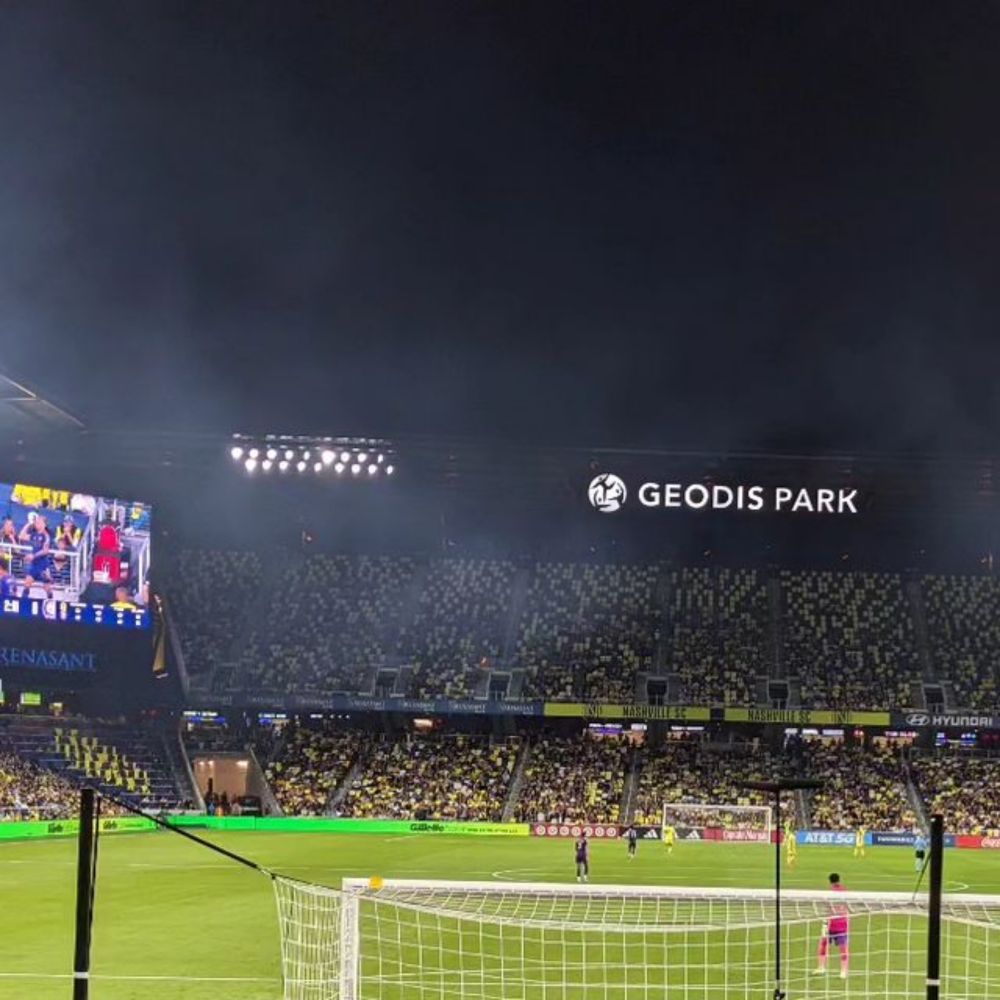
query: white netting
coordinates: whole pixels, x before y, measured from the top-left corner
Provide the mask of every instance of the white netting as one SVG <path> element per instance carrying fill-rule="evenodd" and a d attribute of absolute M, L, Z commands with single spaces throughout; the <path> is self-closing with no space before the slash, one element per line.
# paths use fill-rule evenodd
<path fill-rule="evenodd" d="M 343 893 L 279 879 L 275 881 L 281 920 L 286 1000 L 706 1000 L 763 1000 L 774 988 L 774 903 L 769 892 L 559 885 L 390 881 L 377 890 L 358 880 L 347 880 Z M 906 894 L 790 892 L 783 900 L 784 987 L 790 1000 L 824 1000 L 839 997 L 921 1000 L 926 995 L 927 901 Z M 945 900 L 942 939 L 943 996 L 951 1000 L 996 1000 L 1000 995 L 1000 897 L 953 897 Z M 850 955 L 846 980 L 840 980 L 840 950 L 831 947 L 826 974 L 816 975 L 819 943 L 836 904 L 848 913 Z"/>
<path fill-rule="evenodd" d="M 703 837 L 706 830 L 720 830 L 720 838 L 728 841 L 749 843 L 770 841 L 772 826 L 772 808 L 765 806 L 698 803 L 664 803 L 662 821 L 663 828 L 673 827 L 681 840 L 686 839 L 693 830 Z"/>

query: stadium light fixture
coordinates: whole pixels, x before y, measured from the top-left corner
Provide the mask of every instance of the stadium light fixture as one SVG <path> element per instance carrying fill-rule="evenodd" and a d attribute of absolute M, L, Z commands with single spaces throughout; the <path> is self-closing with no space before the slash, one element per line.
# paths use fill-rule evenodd
<path fill-rule="evenodd" d="M 392 441 L 367 437 L 319 437 L 277 434 L 248 435 L 234 434 L 226 446 L 230 458 L 247 472 L 290 471 L 294 468 L 301 473 L 320 474 L 329 467 L 338 475 L 349 473 L 354 477 L 376 480 L 382 474 L 391 475 L 396 471 L 392 462 L 396 457 Z"/>

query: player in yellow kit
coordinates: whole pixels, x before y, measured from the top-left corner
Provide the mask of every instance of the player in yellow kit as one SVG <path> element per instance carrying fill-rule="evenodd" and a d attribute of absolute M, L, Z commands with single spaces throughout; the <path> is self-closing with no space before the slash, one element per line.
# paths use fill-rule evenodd
<path fill-rule="evenodd" d="M 672 854 L 672 853 L 676 839 L 676 829 L 671 825 L 665 825 L 663 831 L 664 843 L 667 849 L 668 854 Z"/>
<path fill-rule="evenodd" d="M 856 832 L 855 836 L 854 857 L 865 857 L 865 850 L 866 830 L 863 828 L 859 828 Z"/>
<path fill-rule="evenodd" d="M 786 825 L 784 832 L 784 841 L 786 849 L 786 857 L 787 863 L 790 868 L 795 868 L 797 861 L 797 839 L 796 832 L 790 825 Z"/>

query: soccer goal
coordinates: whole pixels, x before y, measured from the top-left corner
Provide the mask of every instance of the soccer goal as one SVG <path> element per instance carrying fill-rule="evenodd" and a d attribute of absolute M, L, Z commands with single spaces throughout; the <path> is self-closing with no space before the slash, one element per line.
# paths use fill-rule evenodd
<path fill-rule="evenodd" d="M 574 1000 L 765 1000 L 773 988 L 774 898 L 770 891 L 558 884 L 346 879 L 343 892 L 278 877 L 274 881 L 280 920 L 285 1000 Z M 825 975 L 816 975 L 818 943 L 833 909 L 830 892 L 790 891 L 783 898 L 784 989 L 789 1000 L 817 1000 L 848 996 L 873 1000 L 922 1000 L 927 994 L 928 898 L 904 893 L 837 893 L 837 912 L 848 911 L 850 956 L 846 981 L 841 981 L 836 953 Z M 942 908 L 941 958 L 942 996 L 952 1000 L 996 1000 L 1000 995 L 1000 896 L 945 896 Z"/>
<path fill-rule="evenodd" d="M 667 803 L 663 805 L 661 835 L 667 826 L 674 827 L 680 839 L 716 839 L 740 843 L 770 842 L 773 823 L 771 806 L 765 806 L 698 803 Z"/>

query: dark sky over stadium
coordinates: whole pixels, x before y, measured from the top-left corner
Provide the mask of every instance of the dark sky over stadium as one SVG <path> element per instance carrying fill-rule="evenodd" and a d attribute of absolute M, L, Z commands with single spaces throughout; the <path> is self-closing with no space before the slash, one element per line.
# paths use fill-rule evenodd
<path fill-rule="evenodd" d="M 1000 4 L 851 2 L 457 3 L 53 2 L 4 3 L 0 21 L 0 361 L 98 425 L 335 433 L 444 433 L 519 440 L 677 446 L 991 450 L 1000 415 L 997 390 L 1000 206 Z"/>

